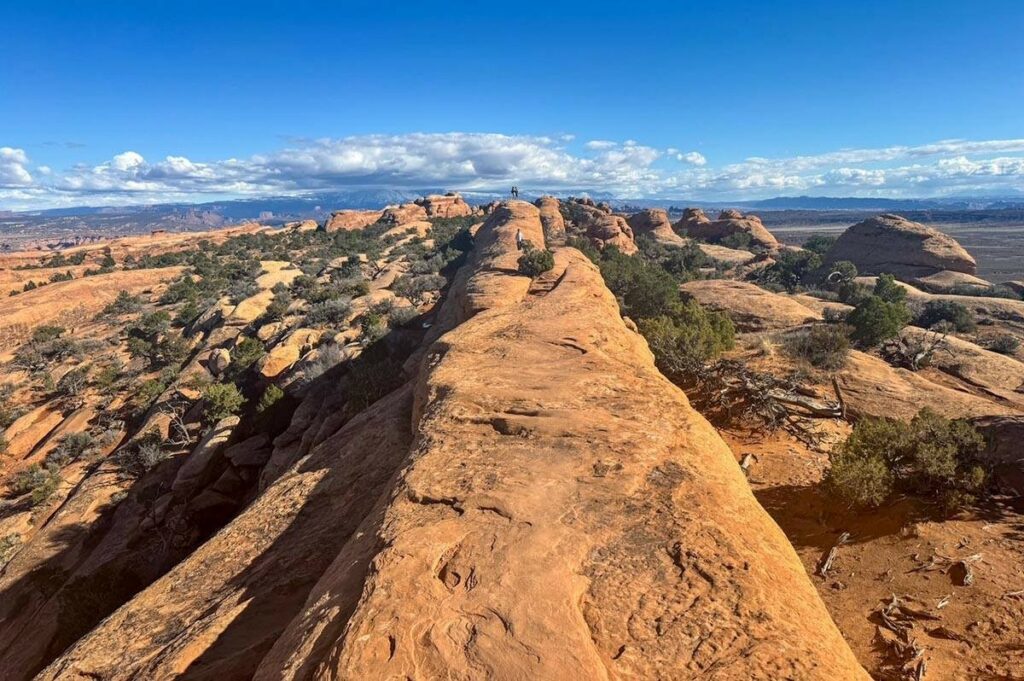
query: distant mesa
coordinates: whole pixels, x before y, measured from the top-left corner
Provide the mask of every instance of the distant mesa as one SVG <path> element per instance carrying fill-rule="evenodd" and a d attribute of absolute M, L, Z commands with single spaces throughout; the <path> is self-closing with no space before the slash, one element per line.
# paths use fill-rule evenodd
<path fill-rule="evenodd" d="M 825 262 L 849 261 L 854 263 L 861 274 L 870 275 L 889 273 L 903 280 L 923 278 L 945 271 L 974 276 L 977 271 L 976 261 L 955 239 L 935 229 L 893 214 L 882 214 L 867 219 L 848 228 L 837 240 L 825 257 Z"/>
<path fill-rule="evenodd" d="M 674 226 L 676 231 L 691 237 L 713 243 L 721 243 L 727 239 L 741 235 L 749 235 L 750 245 L 774 250 L 779 247 L 779 242 L 763 225 L 759 217 L 750 214 L 745 215 L 734 209 L 722 211 L 717 220 L 710 220 L 700 208 L 687 208 L 682 217 Z"/>

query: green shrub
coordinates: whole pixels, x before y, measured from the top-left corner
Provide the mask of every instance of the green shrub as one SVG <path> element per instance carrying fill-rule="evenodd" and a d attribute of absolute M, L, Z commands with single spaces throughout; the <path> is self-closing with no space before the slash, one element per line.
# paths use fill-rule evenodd
<path fill-rule="evenodd" d="M 118 291 L 118 297 L 113 300 L 104 307 L 102 313 L 114 316 L 121 314 L 128 314 L 139 311 L 142 307 L 142 299 L 137 296 L 132 295 L 124 290 Z"/>
<path fill-rule="evenodd" d="M 803 329 L 789 335 L 785 338 L 784 347 L 789 354 L 795 357 L 803 359 L 818 368 L 828 370 L 839 370 L 845 365 L 849 353 L 850 345 L 847 328 L 841 325 L 821 324 L 815 324 L 809 329 Z"/>
<path fill-rule="evenodd" d="M 601 254 L 589 239 L 581 237 L 569 237 L 566 242 L 567 246 L 578 250 L 594 263 L 599 263 L 601 259 Z"/>
<path fill-rule="evenodd" d="M 138 437 L 135 441 L 121 449 L 115 457 L 116 463 L 127 473 L 135 477 L 140 477 L 167 458 L 167 454 L 162 449 L 162 438 L 157 431 L 149 431 Z"/>
<path fill-rule="evenodd" d="M 33 330 L 31 338 L 31 343 L 38 344 L 49 343 L 61 337 L 67 331 L 64 327 L 52 325 L 41 325 Z"/>
<path fill-rule="evenodd" d="M 237 371 L 243 370 L 249 368 L 265 355 L 266 353 L 263 343 L 257 339 L 249 337 L 244 337 L 230 350 L 231 360 L 231 365 Z"/>
<path fill-rule="evenodd" d="M 391 289 L 397 296 L 405 298 L 417 306 L 424 302 L 428 293 L 439 291 L 447 284 L 447 280 L 442 275 L 431 275 L 413 276 L 405 275 L 400 277 L 392 284 Z"/>
<path fill-rule="evenodd" d="M 60 378 L 55 387 L 55 391 L 58 396 L 69 397 L 80 395 L 88 387 L 89 366 L 83 366 L 71 370 L 66 373 Z"/>
<path fill-rule="evenodd" d="M 791 292 L 798 290 L 802 284 L 812 281 L 822 266 L 821 258 L 818 254 L 808 251 L 782 250 L 775 257 L 775 262 L 761 271 L 758 276 L 758 281 L 763 285 L 777 285 Z"/>
<path fill-rule="evenodd" d="M 15 405 L 13 397 L 14 395 L 14 386 L 8 383 L 0 384 L 0 429 L 8 427 L 25 412 L 24 408 Z"/>
<path fill-rule="evenodd" d="M 720 240 L 720 244 L 729 248 L 740 250 L 748 249 L 752 243 L 752 236 L 747 232 L 741 232 L 743 231 L 730 234 Z"/>
<path fill-rule="evenodd" d="M 693 300 L 675 305 L 670 314 L 649 318 L 641 318 L 638 322 L 638 328 L 647 341 L 655 357 L 659 370 L 673 381 L 684 380 L 691 375 L 702 365 L 722 352 L 732 348 L 734 343 L 734 328 L 731 321 L 723 314 L 706 310 Z"/>
<path fill-rule="evenodd" d="M 830 454 L 830 466 L 825 479 L 829 488 L 852 506 L 878 507 L 897 494 L 909 494 L 939 501 L 950 510 L 973 502 L 984 491 L 987 474 L 979 458 L 985 442 L 976 429 L 964 421 L 946 419 L 924 408 L 910 423 L 868 418 L 858 422 L 850 436 Z"/>
<path fill-rule="evenodd" d="M 47 456 L 45 461 L 47 465 L 52 464 L 61 467 L 79 459 L 89 452 L 95 444 L 94 438 L 88 432 L 79 432 L 64 436 L 53 450 Z"/>
<path fill-rule="evenodd" d="M 873 294 L 886 302 L 893 303 L 902 303 L 906 301 L 907 293 L 905 288 L 898 283 L 893 275 L 889 274 L 883 274 L 876 278 Z"/>
<path fill-rule="evenodd" d="M 1015 354 L 1020 346 L 1020 342 L 1018 338 L 1010 334 L 1001 334 L 988 341 L 987 348 L 991 351 L 1002 354 L 1011 355 Z"/>
<path fill-rule="evenodd" d="M 517 263 L 519 273 L 535 278 L 548 271 L 554 267 L 554 255 L 552 251 L 545 249 L 539 249 L 528 247 L 524 246 L 525 252 L 519 256 Z"/>
<path fill-rule="evenodd" d="M 912 316 L 905 302 L 888 302 L 878 295 L 871 295 L 859 304 L 847 317 L 847 321 L 853 328 L 851 338 L 859 344 L 865 347 L 873 347 L 885 340 L 897 336 L 909 321 Z"/>
<path fill-rule="evenodd" d="M 337 327 L 345 324 L 351 311 L 351 306 L 349 301 L 345 299 L 333 299 L 311 305 L 306 313 L 305 324 L 311 327 Z"/>
<path fill-rule="evenodd" d="M 958 332 L 970 332 L 976 328 L 974 317 L 970 310 L 962 303 L 946 300 L 933 300 L 927 302 L 915 319 L 915 324 L 924 328 L 931 328 L 940 323 L 947 323 Z"/>
<path fill-rule="evenodd" d="M 44 467 L 38 464 L 34 464 L 14 475 L 11 481 L 10 486 L 12 493 L 18 496 L 29 494 L 33 506 L 37 506 L 48 500 L 56 490 L 61 480 L 58 467 L 51 465 Z"/>
<path fill-rule="evenodd" d="M 233 383 L 212 384 L 203 391 L 204 409 L 204 415 L 208 423 L 214 423 L 238 412 L 245 402 L 245 398 Z"/>
<path fill-rule="evenodd" d="M 806 250 L 822 255 L 829 251 L 836 241 L 838 237 L 823 235 L 813 235 L 804 242 L 802 247 Z"/>
<path fill-rule="evenodd" d="M 257 404 L 257 412 L 261 414 L 268 410 L 285 396 L 284 391 L 279 387 L 273 384 L 269 384 L 265 389 Z"/>

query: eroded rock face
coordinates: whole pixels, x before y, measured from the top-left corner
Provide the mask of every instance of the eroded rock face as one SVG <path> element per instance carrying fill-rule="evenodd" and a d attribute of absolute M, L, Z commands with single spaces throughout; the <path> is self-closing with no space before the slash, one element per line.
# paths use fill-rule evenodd
<path fill-rule="evenodd" d="M 629 217 L 628 222 L 633 231 L 635 236 L 648 235 L 660 244 L 670 246 L 683 246 L 687 241 L 674 232 L 666 210 L 660 209 L 647 209 Z"/>
<path fill-rule="evenodd" d="M 431 195 L 418 199 L 414 203 L 425 210 L 427 217 L 449 218 L 467 216 L 473 214 L 473 209 L 460 195 L 453 193 L 442 195 Z"/>
<path fill-rule="evenodd" d="M 751 245 L 774 250 L 779 247 L 778 241 L 763 225 L 759 217 L 752 215 L 744 215 L 736 210 L 724 210 L 715 221 L 711 221 L 700 208 L 686 208 L 682 218 L 674 226 L 676 232 L 713 243 L 718 243 L 729 237 L 748 237 Z"/>
<path fill-rule="evenodd" d="M 882 214 L 865 220 L 850 227 L 840 236 L 824 258 L 826 263 L 848 260 L 856 265 L 860 273 L 873 275 L 889 273 L 903 279 L 926 277 L 944 270 L 974 275 L 977 269 L 975 259 L 953 238 L 935 229 L 892 214 Z"/>

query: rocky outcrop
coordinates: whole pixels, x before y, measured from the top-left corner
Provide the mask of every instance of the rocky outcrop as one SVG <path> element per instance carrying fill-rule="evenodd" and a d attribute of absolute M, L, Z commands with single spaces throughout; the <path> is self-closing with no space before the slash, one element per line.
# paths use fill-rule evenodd
<path fill-rule="evenodd" d="M 312 403 L 293 418 L 328 434 L 287 467 L 236 519 L 64 652 L 38 679 L 121 679 L 186 677 L 198 679 L 371 679 L 382 678 L 545 679 L 676 678 L 706 675 L 732 679 L 817 678 L 868 679 L 829 617 L 787 539 L 757 503 L 726 445 L 677 388 L 660 375 L 642 338 L 627 328 L 596 267 L 574 249 L 557 250 L 555 270 L 535 281 L 514 272 L 516 229 L 541 246 L 544 242 L 538 210 L 526 202 L 509 202 L 496 209 L 479 232 L 471 261 L 457 276 L 415 379 L 333 432 L 329 404 Z"/>
<path fill-rule="evenodd" d="M 850 227 L 840 236 L 824 258 L 826 263 L 846 260 L 854 263 L 860 273 L 874 275 L 889 273 L 906 280 L 932 275 L 945 270 L 975 275 L 977 267 L 974 258 L 953 238 L 935 229 L 892 214 L 882 214 L 865 220 Z"/>
<path fill-rule="evenodd" d="M 660 244 L 667 246 L 676 246 L 680 247 L 686 245 L 686 240 L 675 233 L 666 211 L 662 209 L 646 209 L 629 217 L 627 221 L 635 236 L 648 235 Z"/>
<path fill-rule="evenodd" d="M 330 216 L 324 225 L 324 230 L 328 232 L 356 230 L 362 229 L 380 220 L 384 211 L 341 210 L 332 212 Z"/>
<path fill-rule="evenodd" d="M 540 212 L 540 216 L 545 236 L 551 246 L 563 244 L 566 236 L 565 220 L 561 212 L 559 200 L 551 196 L 544 196 L 537 199 L 535 203 Z"/>
<path fill-rule="evenodd" d="M 632 229 L 623 217 L 612 213 L 611 208 L 606 204 L 595 204 L 592 199 L 586 198 L 572 199 L 572 214 L 574 218 L 574 228 L 577 233 L 582 233 L 599 251 L 609 246 L 614 246 L 624 253 L 633 254 L 637 252 Z"/>
<path fill-rule="evenodd" d="M 749 240 L 750 245 L 768 249 L 775 249 L 779 247 L 778 241 L 763 225 L 759 217 L 752 215 L 745 215 L 735 210 L 724 210 L 715 221 L 711 221 L 700 208 L 687 208 L 684 212 L 683 217 L 674 225 L 674 229 L 681 234 L 713 243 L 719 243 L 728 238 Z"/>
<path fill-rule="evenodd" d="M 427 220 L 428 216 L 426 209 L 422 206 L 414 203 L 386 207 L 380 217 L 380 221 L 393 226 L 402 225 L 413 222 Z"/>
<path fill-rule="evenodd" d="M 417 199 L 414 203 L 424 209 L 428 218 L 447 218 L 468 216 L 473 214 L 473 209 L 461 196 L 455 193 L 448 193 L 444 195 L 430 195 Z"/>
<path fill-rule="evenodd" d="M 680 288 L 684 294 L 692 297 L 708 308 L 724 312 L 733 322 L 738 331 L 749 332 L 783 329 L 822 319 L 821 314 L 786 296 L 768 291 L 748 282 L 719 279 L 707 280 L 697 280 L 685 283 Z"/>

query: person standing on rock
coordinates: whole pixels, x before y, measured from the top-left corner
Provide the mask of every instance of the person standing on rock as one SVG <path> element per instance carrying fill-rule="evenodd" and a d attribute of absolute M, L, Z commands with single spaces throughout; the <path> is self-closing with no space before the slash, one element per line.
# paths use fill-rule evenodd
<path fill-rule="evenodd" d="M 518 188 L 517 186 L 512 186 L 511 193 L 512 198 L 518 198 L 519 193 Z"/>
<path fill-rule="evenodd" d="M 522 228 L 518 228 L 515 237 L 516 245 L 518 250 L 523 250 L 524 246 L 524 241 L 525 241 L 523 233 L 521 229 Z"/>

